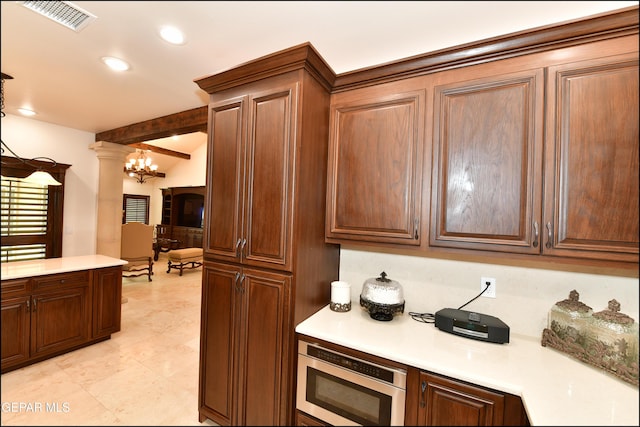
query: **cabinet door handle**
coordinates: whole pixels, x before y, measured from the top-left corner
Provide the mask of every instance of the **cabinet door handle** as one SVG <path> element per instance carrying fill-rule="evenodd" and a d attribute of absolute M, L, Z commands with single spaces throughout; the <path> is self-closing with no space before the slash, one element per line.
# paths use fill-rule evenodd
<path fill-rule="evenodd" d="M 33 301 L 33 310 L 31 311 L 36 312 L 37 308 L 37 301 L 35 298 Z"/>
<path fill-rule="evenodd" d="M 240 283 L 238 288 L 238 292 L 243 293 L 244 291 L 243 285 L 242 285 L 244 281 L 246 276 L 243 274 L 240 279 Z"/>
<path fill-rule="evenodd" d="M 419 237 L 418 232 L 419 220 L 416 218 L 414 221 L 414 238 L 416 241 Z"/>
<path fill-rule="evenodd" d="M 26 303 L 27 313 L 30 309 L 30 300 L 26 300 Z"/>
<path fill-rule="evenodd" d="M 423 380 L 421 384 L 421 394 L 420 407 L 424 408 L 426 406 L 425 393 L 427 385 L 426 381 Z"/>
<path fill-rule="evenodd" d="M 548 239 L 546 243 L 546 248 L 550 249 L 552 246 L 552 242 L 551 244 L 552 238 L 552 226 L 550 222 L 549 221 L 546 225 L 548 232 Z"/>
<path fill-rule="evenodd" d="M 240 273 L 238 272 L 235 273 L 234 282 L 234 288 L 238 293 L 239 291 L 238 280 L 240 277 Z"/>
<path fill-rule="evenodd" d="M 235 248 L 236 256 L 238 255 L 238 251 L 241 241 L 241 239 L 239 238 L 236 243 Z"/>
<path fill-rule="evenodd" d="M 539 226 L 537 221 L 535 221 L 534 224 L 534 237 L 533 246 L 534 248 L 538 247 L 539 241 Z"/>

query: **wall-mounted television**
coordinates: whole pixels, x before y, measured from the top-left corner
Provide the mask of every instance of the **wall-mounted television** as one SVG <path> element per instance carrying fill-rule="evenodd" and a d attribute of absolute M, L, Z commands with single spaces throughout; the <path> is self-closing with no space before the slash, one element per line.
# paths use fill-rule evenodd
<path fill-rule="evenodd" d="M 204 215 L 204 195 L 189 193 L 185 193 L 174 196 L 174 203 L 176 207 L 176 211 L 177 215 L 175 225 L 180 226 L 202 228 Z"/>

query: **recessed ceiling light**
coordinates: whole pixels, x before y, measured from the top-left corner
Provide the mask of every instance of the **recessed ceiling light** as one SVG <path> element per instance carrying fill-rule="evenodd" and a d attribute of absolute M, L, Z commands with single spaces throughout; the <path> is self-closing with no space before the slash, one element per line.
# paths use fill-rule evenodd
<path fill-rule="evenodd" d="M 175 45 L 179 45 L 184 44 L 185 41 L 183 33 L 178 29 L 174 27 L 170 26 L 163 26 L 160 31 L 160 36 L 167 42 Z"/>
<path fill-rule="evenodd" d="M 116 71 L 125 71 L 129 69 L 130 65 L 126 62 L 125 61 L 118 58 L 112 57 L 101 57 L 102 61 L 109 67 L 113 70 Z"/>
<path fill-rule="evenodd" d="M 36 112 L 30 109 L 26 108 L 19 108 L 18 110 L 22 115 L 27 116 L 32 116 L 36 115 Z"/>

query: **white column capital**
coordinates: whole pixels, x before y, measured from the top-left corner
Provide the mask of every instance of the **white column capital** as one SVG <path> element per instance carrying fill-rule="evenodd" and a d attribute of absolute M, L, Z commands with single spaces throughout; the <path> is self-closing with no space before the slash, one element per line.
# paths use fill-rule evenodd
<path fill-rule="evenodd" d="M 136 149 L 127 145 L 112 143 L 104 141 L 99 141 L 94 143 L 90 144 L 89 148 L 96 151 L 96 156 L 100 159 L 109 159 L 121 161 L 124 163 L 128 155 L 136 151 Z"/>

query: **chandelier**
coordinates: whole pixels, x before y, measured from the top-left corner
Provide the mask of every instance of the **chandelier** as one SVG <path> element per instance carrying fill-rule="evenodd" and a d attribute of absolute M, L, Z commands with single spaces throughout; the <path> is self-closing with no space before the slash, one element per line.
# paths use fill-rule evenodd
<path fill-rule="evenodd" d="M 131 177 L 135 178 L 139 184 L 145 183 L 150 178 L 158 176 L 158 171 L 157 173 L 158 166 L 152 163 L 151 158 L 147 157 L 144 150 L 137 150 L 138 155 L 137 158 L 131 158 L 125 165 L 125 172 Z"/>

